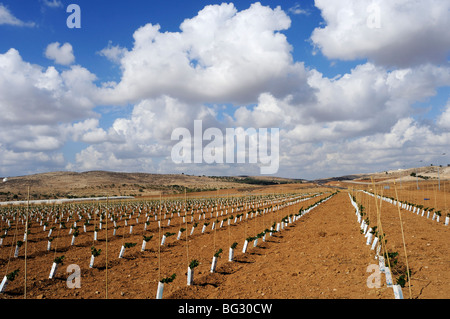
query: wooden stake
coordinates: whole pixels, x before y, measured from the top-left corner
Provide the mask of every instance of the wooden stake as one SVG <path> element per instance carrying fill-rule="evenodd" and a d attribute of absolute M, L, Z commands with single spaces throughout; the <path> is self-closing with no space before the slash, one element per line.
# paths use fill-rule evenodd
<path fill-rule="evenodd" d="M 405 242 L 405 238 L 403 228 L 401 215 L 400 208 L 397 204 L 397 206 L 401 229 L 403 244 L 404 251 L 405 255 L 407 269 L 407 273 L 409 288 L 409 297 L 411 300 L 411 287 L 409 271 L 409 266 L 408 262 L 406 246 Z M 398 195 L 396 186 L 394 181 L 395 194 L 398 202 Z"/>
<path fill-rule="evenodd" d="M 380 206 L 378 206 L 377 201 L 377 193 L 373 177 L 371 177 L 372 182 L 374 191 L 374 195 L 375 203 L 377 211 L 377 222 L 378 228 L 380 231 L 381 237 L 382 235 L 381 243 L 380 243 L 386 257 L 388 263 L 388 267 L 390 271 L 391 269 L 390 263 L 385 242 L 385 238 L 384 233 L 382 228 L 381 217 L 381 198 L 380 201 Z"/>
<path fill-rule="evenodd" d="M 186 239 L 186 243 L 185 241 L 186 247 L 186 253 L 187 263 L 189 266 L 189 255 L 188 238 L 188 230 L 187 223 L 188 225 L 187 218 L 187 206 L 186 191 L 186 187 L 184 190 L 184 199 L 185 215 L 185 219 L 186 231 L 185 229 L 186 235 L 185 234 Z M 194 217 L 194 221 L 195 223 L 195 219 Z"/>
<path fill-rule="evenodd" d="M 105 277 L 105 299 L 108 299 L 108 218 L 109 220 L 107 213 L 106 214 L 106 243 L 105 254 L 106 260 Z M 106 207 L 108 208 L 109 201 L 109 197 L 107 197 L 107 205 Z"/>
<path fill-rule="evenodd" d="M 24 299 L 26 299 L 27 280 L 27 253 L 28 231 L 28 223 L 29 205 L 29 200 L 30 188 L 28 185 L 27 207 L 26 212 L 26 213 L 25 234 L 26 232 L 25 249 L 25 256 L 24 273 L 25 271 L 24 277 L 25 275 L 24 284 Z"/>

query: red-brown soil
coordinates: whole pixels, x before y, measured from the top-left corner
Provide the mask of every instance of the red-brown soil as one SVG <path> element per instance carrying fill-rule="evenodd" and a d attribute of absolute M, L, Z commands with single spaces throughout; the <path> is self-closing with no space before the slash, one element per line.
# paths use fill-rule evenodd
<path fill-rule="evenodd" d="M 145 217 L 141 216 L 137 224 L 133 215 L 128 224 L 134 225 L 132 235 L 122 219 L 117 236 L 113 236 L 112 222 L 108 220 L 107 245 L 105 223 L 99 233 L 99 241 L 93 242 L 93 225 L 88 226 L 87 233 L 83 232 L 82 225 L 74 246 L 70 245 L 71 237 L 67 229 L 61 230 L 52 244 L 52 250 L 47 253 L 47 234 L 37 222 L 33 221 L 27 244 L 26 273 L 26 299 L 155 299 L 158 281 L 175 273 L 177 278 L 171 283 L 165 285 L 164 299 L 265 299 L 337 299 L 394 299 L 393 289 L 386 287 L 385 274 L 381 274 L 381 288 L 368 288 L 367 281 L 372 272 L 366 271 L 369 265 L 378 264 L 374 252 L 366 244 L 347 192 L 342 191 L 279 232 L 266 237 L 266 242 L 259 240 L 257 248 L 251 245 L 245 254 L 241 252 L 246 237 L 256 235 L 287 215 L 297 213 L 300 207 L 306 207 L 331 193 L 284 208 L 277 212 L 271 212 L 233 224 L 212 230 L 210 223 L 205 234 L 200 234 L 204 222 L 201 218 L 192 236 L 187 236 L 193 226 L 190 222 L 186 225 L 175 214 L 169 227 L 163 219 L 161 232 L 152 218 L 147 232 L 143 230 Z M 450 298 L 449 272 L 450 260 L 450 232 L 449 227 L 435 221 L 401 210 L 409 267 L 411 271 L 411 299 Z M 6 299 L 23 299 L 25 292 L 25 258 L 23 245 L 18 258 L 13 258 L 13 226 L 0 249 L 0 273 L 1 277 L 18 268 L 20 273 L 0 297 Z M 406 263 L 397 208 L 383 201 L 381 218 L 388 250 L 399 252 L 399 262 Z M 68 289 L 66 281 L 70 274 L 66 270 L 71 263 L 81 267 L 81 288 Z M 358 203 L 362 203 L 370 213 L 369 218 L 375 222 L 376 211 L 374 198 L 359 192 L 354 192 Z M 201 263 L 195 270 L 194 285 L 186 286 L 187 267 L 191 259 L 196 259 Z M 65 255 L 64 263 L 58 270 L 55 280 L 48 279 L 53 258 Z M 166 232 L 177 233 L 180 227 L 187 228 L 178 242 L 175 235 L 168 237 L 165 246 L 160 246 L 160 238 Z M 96 259 L 94 268 L 89 269 L 90 249 L 92 245 L 103 251 Z M 221 247 L 223 251 L 215 273 L 209 272 L 213 255 Z M 125 242 L 138 243 L 135 247 L 127 249 L 122 259 L 118 258 L 120 247 Z M 228 247 L 234 242 L 238 243 L 235 254 L 235 261 L 228 263 Z M 140 251 L 143 234 L 153 235 L 144 252 Z M 19 223 L 16 239 L 22 239 L 24 226 Z M 403 289 L 404 298 L 410 298 L 408 283 Z M 231 215 L 230 210 L 227 215 L 219 216 L 219 221 Z M 206 213 L 207 223 L 214 220 Z"/>

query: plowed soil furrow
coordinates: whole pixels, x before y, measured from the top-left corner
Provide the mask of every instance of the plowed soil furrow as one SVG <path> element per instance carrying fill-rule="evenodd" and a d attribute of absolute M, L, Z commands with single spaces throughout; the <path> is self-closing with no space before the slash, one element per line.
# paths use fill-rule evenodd
<path fill-rule="evenodd" d="M 361 230 L 347 191 L 341 191 L 279 232 L 267 237 L 265 242 L 260 238 L 255 248 L 251 242 L 246 253 L 241 253 L 245 239 L 267 229 L 287 215 L 296 214 L 300 207 L 307 207 L 332 193 L 325 194 L 284 208 L 278 211 L 257 215 L 230 225 L 225 220 L 223 228 L 210 229 L 215 218 L 206 213 L 206 219 L 198 220 L 198 213 L 194 215 L 198 225 L 192 236 L 188 236 L 192 226 L 190 220 L 186 223 L 175 214 L 169 227 L 165 218 L 160 232 L 153 216 L 147 232 L 143 230 L 145 217 L 141 216 L 138 224 L 133 215 L 126 227 L 123 219 L 118 222 L 121 226 L 114 237 L 112 222 L 108 223 L 108 245 L 105 228 L 99 231 L 98 241 L 93 241 L 94 225 L 90 225 L 84 234 L 82 223 L 75 245 L 70 246 L 71 236 L 68 229 L 55 230 L 51 252 L 46 252 L 47 234 L 37 222 L 33 221 L 27 244 L 27 298 L 32 299 L 155 299 L 158 280 L 176 273 L 175 281 L 165 285 L 163 299 L 367 299 L 394 299 L 393 288 L 387 287 L 385 274 L 377 275 L 378 262 Z M 405 210 L 400 209 L 409 267 L 411 271 L 411 291 L 408 284 L 402 289 L 404 298 L 450 298 L 450 227 Z M 398 265 L 392 265 L 394 284 L 398 276 L 397 270 L 407 265 L 397 206 L 381 201 L 379 224 L 374 197 L 355 190 L 349 190 L 358 203 L 363 205 L 371 226 L 381 226 L 387 240 L 386 251 L 398 253 Z M 18 276 L 0 297 L 6 299 L 22 299 L 24 295 L 24 245 L 18 258 L 12 258 L 15 240 L 22 240 L 24 226 L 20 221 L 16 237 L 12 235 L 16 227 L 14 222 L 0 249 L 0 270 L 2 276 L 16 269 L 20 269 Z M 69 265 L 79 265 L 81 272 L 81 288 L 71 289 L 67 284 L 70 273 L 66 272 Z M 186 286 L 187 265 L 195 258 L 201 263 L 195 270 L 193 286 Z M 64 264 L 59 268 L 55 279 L 48 279 L 53 258 L 65 255 Z M 94 268 L 88 268 L 92 244 L 103 252 L 95 261 Z M 223 249 L 215 273 L 210 273 L 211 260 L 218 249 Z M 127 249 L 122 259 L 117 258 L 123 242 L 136 242 L 136 247 Z M 228 250 L 233 241 L 238 243 L 233 263 L 228 261 Z M 144 252 L 140 251 L 143 235 L 153 235 Z M 164 246 L 160 246 L 161 236 L 167 232 L 176 233 L 168 238 Z M 176 240 L 178 230 L 182 227 L 186 228 L 180 240 Z M 437 197 L 437 204 L 446 207 L 445 199 Z M 205 221 L 210 223 L 205 233 L 200 234 Z M 230 212 L 218 217 L 219 222 L 231 216 Z M 129 234 L 129 224 L 134 225 L 133 233 Z M 380 286 L 375 282 L 380 278 Z"/>
<path fill-rule="evenodd" d="M 98 241 L 93 241 L 93 225 L 89 226 L 86 234 L 80 227 L 80 235 L 76 238 L 75 245 L 70 245 L 72 235 L 68 234 L 68 229 L 55 229 L 53 234 L 56 238 L 52 243 L 52 251 L 46 252 L 46 232 L 42 232 L 42 227 L 34 223 L 28 244 L 27 271 L 27 298 L 155 298 L 158 280 L 176 273 L 177 277 L 175 281 L 165 287 L 165 297 L 175 290 L 186 286 L 186 271 L 190 260 L 197 259 L 201 263 L 196 269 L 196 278 L 208 273 L 213 255 L 219 248 L 223 249 L 221 261 L 227 259 L 228 248 L 234 241 L 238 242 L 237 251 L 241 250 L 245 238 L 270 228 L 273 223 L 286 215 L 290 210 L 286 208 L 281 210 L 260 215 L 255 214 L 235 224 L 233 220 L 229 226 L 227 220 L 222 228 L 217 227 L 215 231 L 211 230 L 211 222 L 217 218 L 206 218 L 209 223 L 206 233 L 201 233 L 204 219 L 198 220 L 198 214 L 195 214 L 195 221 L 199 223 L 192 236 L 187 234 L 191 232 L 192 222 L 183 223 L 180 217 L 174 217 L 169 228 L 165 219 L 162 223 L 161 233 L 156 226 L 156 222 L 153 218 L 146 235 L 154 235 L 148 243 L 145 251 L 141 252 L 143 221 L 135 225 L 133 234 L 129 234 L 129 225 L 134 224 L 134 218 L 130 218 L 126 227 L 122 219 L 116 236 L 112 236 L 112 222 L 108 227 L 108 243 L 106 247 L 105 224 L 99 232 Z M 10 258 L 10 252 L 15 250 L 11 244 L 14 240 L 11 236 L 1 249 L 2 257 L 2 270 L 5 274 L 15 269 L 20 269 L 18 278 L 9 285 L 7 294 L 0 295 L 5 298 L 23 298 L 24 288 L 24 247 L 22 247 L 18 258 Z M 71 264 L 80 266 L 81 274 L 81 289 L 69 289 L 66 280 L 70 274 L 65 271 Z M 52 280 L 48 279 L 53 257 L 65 255 L 64 264 L 58 268 L 56 278 Z M 167 238 L 165 246 L 160 246 L 162 235 L 167 232 L 177 233 L 180 227 L 187 228 L 180 240 L 176 241 L 176 234 Z M 90 256 L 90 249 L 92 245 L 102 250 L 101 256 L 97 257 L 93 269 L 88 268 Z M 122 259 L 118 258 L 121 245 L 126 242 L 138 243 L 135 247 L 127 249 Z M 19 223 L 16 240 L 22 237 L 24 226 Z M 323 196 L 301 203 L 306 206 L 313 203 Z M 232 215 L 223 213 L 217 220 L 227 219 Z M 109 262 L 106 269 L 106 256 Z"/>
<path fill-rule="evenodd" d="M 410 298 L 433 299 L 448 298 L 450 295 L 450 258 L 449 254 L 450 250 L 450 230 L 449 226 L 444 226 L 442 221 L 439 223 L 425 216 L 418 215 L 405 209 L 400 209 L 400 216 L 399 215 L 399 209 L 394 205 L 381 200 L 381 227 L 386 236 L 387 241 L 386 246 L 388 252 L 398 252 L 398 263 L 402 268 L 406 267 L 406 260 L 411 271 L 411 295 L 408 283 L 403 290 L 404 298 Z M 367 203 L 372 202 L 370 222 L 371 226 L 377 226 L 376 209 L 374 197 L 364 194 L 360 192 L 358 196 L 360 202 Z M 396 267 L 392 267 L 394 278 Z M 403 236 L 400 221 L 401 217 L 403 228 Z M 403 237 L 406 248 L 406 255 L 403 243 Z"/>
<path fill-rule="evenodd" d="M 392 288 L 387 289 L 384 281 L 381 288 L 368 288 L 366 282 L 371 273 L 367 272 L 368 265 L 375 263 L 373 251 L 366 245 L 362 235 L 360 234 L 353 207 L 350 203 L 347 193 L 340 193 L 321 205 L 320 205 L 286 229 L 270 238 L 265 244 L 249 250 L 248 255 L 233 265 L 225 264 L 218 275 L 205 276 L 199 284 L 174 293 L 171 297 L 176 298 L 275 298 L 290 299 L 313 298 L 393 298 Z"/>

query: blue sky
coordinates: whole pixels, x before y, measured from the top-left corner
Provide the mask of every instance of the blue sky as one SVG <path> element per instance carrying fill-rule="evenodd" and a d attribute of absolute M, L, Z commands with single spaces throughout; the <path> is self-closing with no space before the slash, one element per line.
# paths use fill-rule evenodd
<path fill-rule="evenodd" d="M 100 80 L 120 79 L 120 70 L 96 53 L 106 47 L 109 41 L 131 49 L 133 42 L 132 34 L 137 29 L 147 23 L 160 24 L 162 32 L 178 32 L 180 24 L 187 18 L 195 16 L 205 5 L 220 4 L 224 1 L 183 1 L 175 0 L 163 1 L 133 0 L 132 5 L 127 1 L 108 1 L 104 0 L 88 1 L 64 1 L 60 0 L 61 6 L 53 8 L 46 6 L 44 1 L 28 0 L 6 1 L 1 2 L 22 21 L 35 23 L 38 27 L 30 28 L 19 28 L 12 26 L 3 26 L 0 30 L 1 43 L 0 48 L 3 53 L 12 47 L 18 49 L 25 60 L 34 63 L 44 66 L 49 66 L 53 63 L 45 57 L 43 53 L 49 42 L 68 42 L 72 44 L 77 63 L 86 67 L 98 76 Z M 326 75 L 330 77 L 347 72 L 361 61 L 335 61 L 335 66 L 330 66 L 332 61 L 324 57 L 320 53 L 313 55 L 313 48 L 308 39 L 314 29 L 323 22 L 319 11 L 311 0 L 305 1 L 259 1 L 264 5 L 274 8 L 280 6 L 291 16 L 291 28 L 282 31 L 287 37 L 289 42 L 293 47 L 292 55 L 295 60 L 305 62 L 308 66 L 318 69 Z M 66 19 L 71 14 L 66 12 L 66 7 L 72 3 L 80 4 L 82 24 L 81 29 L 69 29 L 66 25 Z M 234 4 L 238 10 L 247 9 L 254 1 L 235 1 Z M 303 9 L 305 14 L 296 14 L 288 10 Z"/>
<path fill-rule="evenodd" d="M 46 6 L 44 1 L 26 0 L 22 1 L 5 1 L 1 2 L 22 21 L 35 23 L 38 27 L 30 28 L 19 28 L 12 26 L 5 26 L 0 29 L 0 52 L 5 52 L 11 48 L 17 48 L 24 60 L 45 67 L 52 66 L 54 62 L 45 57 L 44 52 L 48 44 L 54 42 L 69 42 L 73 46 L 77 64 L 84 66 L 98 77 L 98 82 L 107 81 L 119 81 L 121 76 L 120 68 L 97 53 L 110 43 L 131 49 L 133 45 L 132 35 L 136 29 L 148 23 L 160 24 L 162 32 L 178 32 L 184 19 L 194 17 L 205 5 L 220 4 L 224 1 L 181 1 L 177 0 L 161 1 L 133 0 L 132 4 L 127 1 L 88 0 L 75 2 L 71 1 L 58 1 L 60 6 L 52 7 Z M 322 21 L 319 10 L 315 7 L 313 1 L 301 1 L 301 7 L 298 1 L 261 1 L 262 5 L 267 5 L 273 8 L 280 6 L 291 16 L 291 28 L 282 31 L 288 38 L 289 42 L 293 47 L 292 54 L 295 61 L 303 61 L 309 66 L 317 69 L 330 77 L 346 72 L 356 65 L 355 61 L 338 63 L 331 67 L 331 62 L 320 54 L 313 54 L 312 46 L 308 39 L 312 32 Z M 81 9 L 82 28 L 78 29 L 71 29 L 66 26 L 67 17 L 71 14 L 66 12 L 66 7 L 72 3 L 77 3 Z M 99 106 L 98 111 L 102 114 L 101 123 L 105 128 L 111 125 L 116 117 L 130 111 L 129 109 L 117 108 L 113 110 Z M 69 142 L 64 153 L 72 157 L 86 144 Z M 233 2 L 238 10 L 245 10 L 255 1 L 239 1 Z M 296 14 L 288 10 L 304 10 L 305 14 Z M 67 69 L 67 66 L 55 66 L 60 70 Z"/>
<path fill-rule="evenodd" d="M 0 107 L 4 114 L 0 143 L 0 175 L 17 175 L 56 170 L 78 170 L 101 169 L 131 171 L 206 173 L 211 175 L 258 174 L 258 165 L 175 165 L 170 159 L 170 132 L 177 126 L 191 127 L 193 119 L 201 119 L 212 127 L 275 127 L 281 129 L 279 176 L 314 178 L 389 169 L 413 165 L 421 159 L 430 163 L 449 146 L 449 54 L 450 42 L 445 15 L 450 6 L 440 1 L 419 1 L 410 6 L 406 0 L 386 1 L 330 1 L 234 1 L 227 4 L 220 1 L 126 1 L 0 0 L 0 55 L 5 61 L 0 72 L 0 93 L 4 92 Z M 71 29 L 66 26 L 67 8 L 73 2 L 81 7 L 81 29 Z M 241 67 L 224 74 L 216 71 L 227 65 Z M 381 24 L 373 28 L 368 20 L 374 17 Z M 215 43 L 208 35 L 212 29 L 220 42 Z M 185 58 L 189 59 L 193 69 L 184 69 Z M 214 13 L 222 18 L 219 22 L 209 19 Z M 170 74 L 163 73 L 171 64 L 174 68 Z M 220 85 L 222 77 L 232 80 Z M 14 81 L 8 79 L 12 67 Z M 250 72 L 261 73 L 253 78 Z M 154 37 L 155 43 L 145 42 Z M 11 89 L 8 82 L 17 84 Z M 175 113 L 167 115 L 162 110 Z"/>

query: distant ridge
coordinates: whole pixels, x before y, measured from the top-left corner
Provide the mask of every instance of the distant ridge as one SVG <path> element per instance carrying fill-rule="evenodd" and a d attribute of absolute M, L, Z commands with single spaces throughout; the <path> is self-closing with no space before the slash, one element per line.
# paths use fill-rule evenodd
<path fill-rule="evenodd" d="M 345 183 L 362 183 L 366 184 L 372 182 L 372 178 L 375 183 L 407 182 L 430 180 L 440 180 L 442 181 L 450 179 L 450 166 L 445 167 L 433 166 L 428 166 L 413 168 L 408 168 L 392 170 L 388 170 L 380 172 L 349 175 L 337 177 L 333 177 L 314 180 L 315 183 L 328 186 L 345 185 Z"/>
<path fill-rule="evenodd" d="M 71 172 L 59 171 L 12 177 L 8 177 L 8 181 L 0 183 L 0 201 L 9 201 L 26 200 L 28 187 L 30 188 L 30 200 L 42 200 L 64 198 L 99 197 L 110 196 L 129 196 L 138 197 L 153 196 L 161 194 L 180 194 L 185 192 L 212 191 L 234 188 L 254 188 L 266 185 L 274 185 L 284 183 L 297 183 L 303 181 L 284 178 L 263 176 L 230 177 L 224 176 L 198 176 L 183 174 L 160 174 L 135 172 L 134 173 L 93 170 L 84 172 Z"/>

